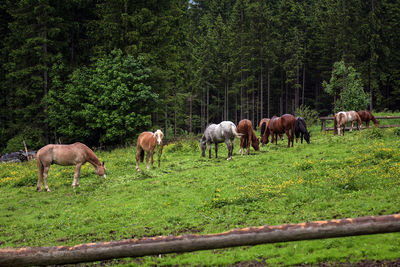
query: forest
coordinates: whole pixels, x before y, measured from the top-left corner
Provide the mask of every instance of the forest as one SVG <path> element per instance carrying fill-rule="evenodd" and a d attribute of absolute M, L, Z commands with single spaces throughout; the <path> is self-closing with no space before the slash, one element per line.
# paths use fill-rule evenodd
<path fill-rule="evenodd" d="M 140 132 L 159 128 L 164 130 L 166 138 L 202 132 L 207 124 L 229 119 L 235 123 L 244 118 L 250 119 L 254 125 L 262 118 L 306 109 L 316 111 L 320 116 L 334 113 L 336 100 L 348 82 L 334 88 L 325 85 L 332 79 L 337 61 L 355 73 L 368 101 L 364 103 L 364 108 L 376 111 L 396 111 L 400 103 L 400 2 L 393 0 L 268 0 L 116 0 L 112 1 L 100 0 L 6 0 L 0 2 L 0 80 L 0 153 L 19 150 L 24 139 L 30 148 L 35 149 L 47 143 L 68 143 L 79 141 L 92 146 L 117 146 L 133 142 Z"/>

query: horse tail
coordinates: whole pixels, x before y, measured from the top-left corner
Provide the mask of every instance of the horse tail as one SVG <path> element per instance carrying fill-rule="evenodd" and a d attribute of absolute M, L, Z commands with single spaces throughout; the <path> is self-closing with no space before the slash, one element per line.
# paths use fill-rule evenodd
<path fill-rule="evenodd" d="M 238 134 L 236 127 L 237 126 L 232 125 L 232 129 L 231 127 L 232 131 L 232 133 L 233 133 L 235 137 L 239 138 L 243 135 L 239 133 Z"/>
<path fill-rule="evenodd" d="M 145 153 L 143 149 L 142 148 L 139 156 L 140 158 L 140 162 L 143 162 L 144 160 L 144 153 Z"/>
<path fill-rule="evenodd" d="M 263 136 L 264 133 L 266 129 L 266 122 L 263 122 L 260 129 L 261 136 Z"/>
<path fill-rule="evenodd" d="M 40 190 L 39 185 L 41 188 L 41 185 L 43 181 L 44 166 L 42 162 L 41 163 L 40 154 L 40 150 L 39 150 L 36 156 L 38 169 L 38 183 L 37 190 Z"/>

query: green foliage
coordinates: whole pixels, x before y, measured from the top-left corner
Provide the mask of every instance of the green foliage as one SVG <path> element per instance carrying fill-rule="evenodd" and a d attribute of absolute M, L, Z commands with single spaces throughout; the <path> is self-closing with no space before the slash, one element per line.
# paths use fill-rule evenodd
<path fill-rule="evenodd" d="M 314 125 L 320 122 L 319 119 L 319 113 L 315 110 L 312 109 L 308 106 L 304 105 L 300 105 L 298 109 L 294 112 L 295 116 L 303 117 L 306 121 L 308 127 L 309 126 Z"/>
<path fill-rule="evenodd" d="M 400 136 L 400 128 L 395 128 L 394 133 L 396 136 Z"/>
<path fill-rule="evenodd" d="M 370 129 L 366 129 L 362 132 L 363 136 L 364 136 L 368 139 L 379 139 L 383 138 L 383 135 L 382 130 L 377 127 L 373 127 Z"/>
<path fill-rule="evenodd" d="M 14 152 L 22 150 L 24 150 L 24 146 L 23 141 L 25 140 L 28 149 L 30 150 L 34 150 L 38 149 L 44 145 L 45 143 L 42 137 L 43 135 L 42 131 L 39 129 L 31 129 L 25 128 L 22 133 L 19 134 L 13 137 L 7 141 L 6 146 L 3 151 L 5 153 Z"/>
<path fill-rule="evenodd" d="M 366 108 L 370 101 L 369 94 L 364 92 L 362 81 L 359 73 L 351 66 L 346 66 L 343 60 L 342 61 L 334 63 L 332 74 L 329 84 L 325 80 L 323 83 L 324 90 L 329 94 L 335 97 L 334 112 L 354 110 L 356 111 L 361 110 Z M 339 99 L 336 99 L 337 95 Z"/>
<path fill-rule="evenodd" d="M 153 93 L 147 82 L 150 70 L 144 66 L 141 58 L 136 59 L 131 56 L 124 56 L 120 50 L 114 50 L 111 54 L 99 59 L 89 67 L 83 67 L 74 71 L 70 78 L 70 82 L 61 92 L 56 90 L 50 91 L 48 100 L 50 125 L 60 134 L 68 140 L 79 140 L 91 143 L 123 143 L 128 138 L 132 137 L 140 131 L 150 126 L 150 113 L 157 100 L 157 94 Z"/>

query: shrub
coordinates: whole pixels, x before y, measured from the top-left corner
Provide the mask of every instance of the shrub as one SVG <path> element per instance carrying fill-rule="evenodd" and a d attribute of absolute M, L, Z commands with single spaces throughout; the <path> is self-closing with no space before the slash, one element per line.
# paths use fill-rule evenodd
<path fill-rule="evenodd" d="M 371 129 L 367 129 L 363 131 L 362 130 L 362 135 L 366 137 L 368 139 L 379 139 L 383 138 L 383 134 L 382 130 L 376 127 L 372 127 Z"/>
<path fill-rule="evenodd" d="M 311 109 L 310 107 L 305 105 L 301 105 L 295 112 L 295 116 L 303 117 L 306 121 L 307 125 L 310 126 L 318 123 L 319 121 L 319 113 L 315 110 Z"/>

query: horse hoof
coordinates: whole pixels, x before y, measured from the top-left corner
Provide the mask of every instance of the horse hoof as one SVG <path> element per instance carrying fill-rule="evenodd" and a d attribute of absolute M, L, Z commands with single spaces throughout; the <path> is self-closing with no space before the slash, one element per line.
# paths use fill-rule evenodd
<path fill-rule="evenodd" d="M 35 191 L 40 192 L 43 190 L 41 188 L 36 188 L 38 189 Z"/>
<path fill-rule="evenodd" d="M 51 192 L 51 191 L 48 187 L 46 190 L 47 192 Z"/>
<path fill-rule="evenodd" d="M 140 169 L 138 168 L 135 169 L 139 172 L 140 172 Z"/>
<path fill-rule="evenodd" d="M 228 161 L 232 159 L 232 157 L 230 157 L 226 159 L 228 160 Z"/>

